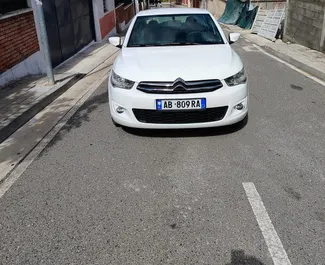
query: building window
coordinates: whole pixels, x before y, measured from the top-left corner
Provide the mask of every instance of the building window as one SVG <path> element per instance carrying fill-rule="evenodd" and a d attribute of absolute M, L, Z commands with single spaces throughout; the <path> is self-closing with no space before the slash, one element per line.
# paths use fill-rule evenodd
<path fill-rule="evenodd" d="M 21 9 L 28 8 L 28 5 L 27 0 L 0 0 L 0 15 L 4 15 L 4 14 L 19 10 Z"/>
<path fill-rule="evenodd" d="M 103 0 L 103 6 L 104 12 L 105 14 L 108 10 L 106 0 Z"/>

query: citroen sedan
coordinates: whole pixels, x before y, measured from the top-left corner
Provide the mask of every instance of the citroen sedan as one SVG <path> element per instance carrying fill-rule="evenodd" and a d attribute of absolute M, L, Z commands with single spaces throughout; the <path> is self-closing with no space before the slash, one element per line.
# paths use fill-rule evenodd
<path fill-rule="evenodd" d="M 248 111 L 248 90 L 247 79 L 242 61 L 235 51 L 231 48 L 231 44 L 239 39 L 240 34 L 231 32 L 227 38 L 215 18 L 207 10 L 190 8 L 167 8 L 165 9 L 155 9 L 139 12 L 132 21 L 123 42 L 118 36 L 109 38 L 110 43 L 120 48 L 121 51 L 115 61 L 108 82 L 109 103 L 112 120 L 115 125 L 137 128 L 167 129 L 212 127 L 229 125 L 237 123 L 246 118 Z"/>

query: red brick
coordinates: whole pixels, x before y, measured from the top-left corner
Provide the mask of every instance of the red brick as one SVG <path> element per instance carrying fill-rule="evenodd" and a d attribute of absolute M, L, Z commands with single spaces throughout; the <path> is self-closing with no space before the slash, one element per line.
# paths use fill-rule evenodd
<path fill-rule="evenodd" d="M 5 46 L 4 49 L 5 49 L 7 45 L 8 46 L 10 47 L 16 45 L 16 43 L 19 41 L 17 41 L 15 36 L 8 36 L 7 38 L 2 41 L 2 45 Z"/>
<path fill-rule="evenodd" d="M 3 49 L 3 53 L 1 57 L 3 58 L 10 57 L 12 50 L 13 52 L 16 48 L 15 45 L 11 45 L 13 46 L 6 46 L 4 50 Z"/>
<path fill-rule="evenodd" d="M 0 35 L 4 36 L 2 37 L 7 37 L 13 35 L 17 34 L 16 33 L 16 31 L 12 30 L 14 31 L 7 30 L 9 31 L 7 31 Z"/>
<path fill-rule="evenodd" d="M 13 40 L 17 39 L 17 34 L 13 33 L 9 34 L 6 34 L 5 38 L 1 40 L 3 41 L 0 42 L 5 43 L 8 45 L 10 45 L 10 42 L 11 44 Z"/>
<path fill-rule="evenodd" d="M 4 65 L 9 65 L 18 61 L 19 61 L 22 56 L 20 55 L 18 56 L 14 55 L 11 57 L 6 58 L 2 61 Z"/>
<path fill-rule="evenodd" d="M 39 46 L 36 32 L 33 14 L 32 12 L 21 14 L 21 15 L 3 20 L 0 21 L 0 71 L 3 71 L 9 69 L 15 65 L 39 50 Z"/>
<path fill-rule="evenodd" d="M 17 41 L 19 39 L 26 41 L 27 40 L 32 40 L 36 39 L 37 40 L 36 36 L 32 36 L 31 34 L 22 34 L 18 39 L 17 37 Z"/>
<path fill-rule="evenodd" d="M 15 22 L 15 23 L 8 25 L 6 27 L 2 27 L 0 30 L 2 35 L 3 32 L 6 33 L 13 31 L 16 31 L 18 26 L 18 22 Z"/>
<path fill-rule="evenodd" d="M 2 56 L 1 56 L 3 60 L 8 60 L 12 58 L 15 58 L 16 60 L 17 55 L 19 58 L 19 52 L 17 51 L 21 50 L 17 47 L 12 47 L 14 48 L 7 49 L 5 50 L 5 54 Z"/>
<path fill-rule="evenodd" d="M 17 56 L 17 51 L 21 50 L 20 49 L 17 45 L 13 45 L 12 47 L 8 47 L 5 49 L 5 53 L 2 56 L 2 58 L 9 58 Z"/>

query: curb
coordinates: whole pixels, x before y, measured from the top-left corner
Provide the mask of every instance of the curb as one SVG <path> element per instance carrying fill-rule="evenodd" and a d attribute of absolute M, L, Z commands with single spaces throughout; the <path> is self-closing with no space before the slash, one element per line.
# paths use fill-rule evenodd
<path fill-rule="evenodd" d="M 84 77 L 84 74 L 75 74 L 71 79 L 55 89 L 54 91 L 52 90 L 49 91 L 43 96 L 31 107 L 21 113 L 7 124 L 0 128 L 0 144 L 5 140 L 12 134 L 16 131 L 29 120 L 44 108 L 52 102 L 66 91 L 73 85 L 77 82 Z"/>
<path fill-rule="evenodd" d="M 299 61 L 291 57 L 272 48 L 268 46 L 262 46 L 258 45 L 262 48 L 267 52 L 274 56 L 275 56 L 284 61 L 291 64 L 296 67 L 311 75 L 312 75 L 317 78 L 323 80 L 321 81 L 325 81 L 325 73 L 316 69 L 316 68 L 311 67 L 306 64 Z"/>

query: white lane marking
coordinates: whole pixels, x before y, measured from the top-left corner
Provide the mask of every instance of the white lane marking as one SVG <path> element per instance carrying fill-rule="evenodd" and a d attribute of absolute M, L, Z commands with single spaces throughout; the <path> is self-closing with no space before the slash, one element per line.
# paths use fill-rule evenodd
<path fill-rule="evenodd" d="M 92 86 L 81 98 L 62 118 L 55 126 L 32 150 L 26 157 L 9 175 L 3 182 L 0 186 L 0 197 L 1 199 L 4 195 L 19 178 L 33 161 L 35 160 L 42 151 L 70 119 L 85 102 L 106 79 L 108 75 L 106 74 L 96 81 Z"/>
<path fill-rule="evenodd" d="M 282 63 L 294 70 L 300 73 L 318 83 L 322 85 L 323 86 L 325 86 L 325 82 L 312 75 L 307 73 L 308 72 L 303 71 L 289 63 L 284 61 L 281 59 L 267 52 L 259 46 L 257 44 L 253 44 L 253 46 L 254 46 L 261 52 L 277 61 Z M 321 92 L 320 90 L 319 92 Z"/>
<path fill-rule="evenodd" d="M 280 239 L 276 231 L 268 214 L 261 198 L 255 187 L 254 183 L 250 182 L 242 184 L 244 188 L 250 204 L 262 233 L 270 254 L 272 258 L 274 265 L 291 265 L 291 263 L 284 248 Z"/>

